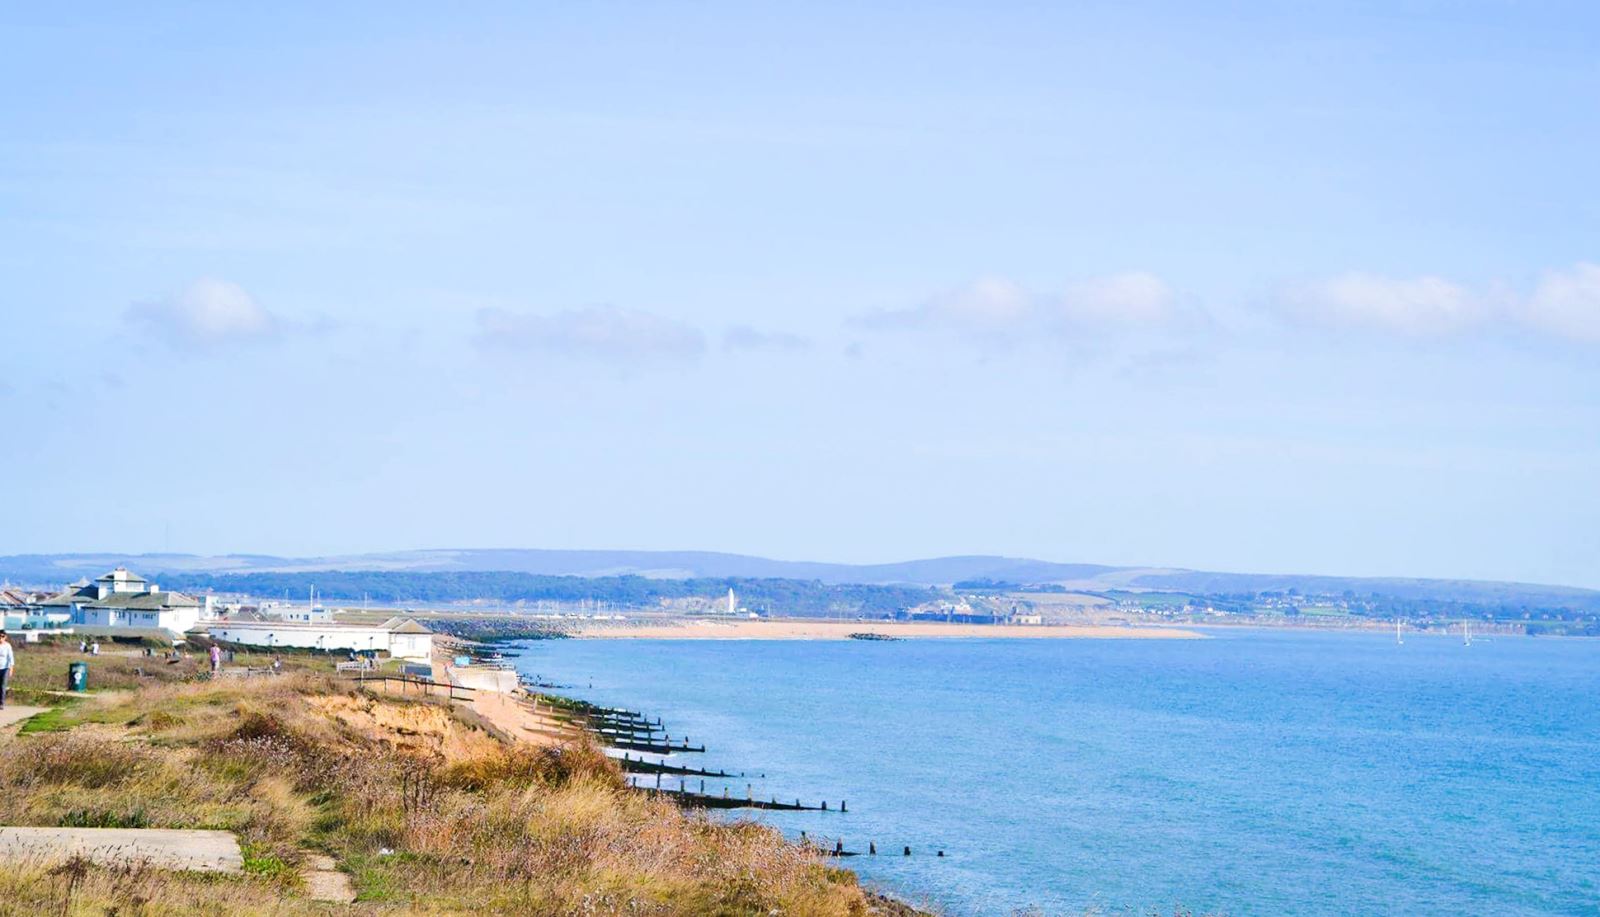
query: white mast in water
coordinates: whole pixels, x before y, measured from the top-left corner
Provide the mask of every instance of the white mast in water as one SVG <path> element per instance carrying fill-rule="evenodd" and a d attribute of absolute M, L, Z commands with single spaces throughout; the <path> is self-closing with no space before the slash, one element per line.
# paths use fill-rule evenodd
<path fill-rule="evenodd" d="M 1397 645 L 1403 645 L 1402 627 L 1402 623 L 1400 619 L 1396 619 L 1395 624 L 1395 633 Z"/>
<path fill-rule="evenodd" d="M 1463 621 L 1463 632 L 1464 646 L 1472 646 L 1472 638 L 1470 632 L 1470 623 L 1466 621 Z"/>

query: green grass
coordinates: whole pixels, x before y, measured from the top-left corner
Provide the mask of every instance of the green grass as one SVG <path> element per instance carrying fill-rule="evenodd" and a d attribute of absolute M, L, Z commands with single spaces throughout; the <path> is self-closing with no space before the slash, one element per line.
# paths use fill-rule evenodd
<path fill-rule="evenodd" d="M 297 875 L 295 868 L 284 859 L 271 850 L 255 844 L 241 845 L 243 869 L 246 874 L 267 879 L 287 879 Z"/>
<path fill-rule="evenodd" d="M 47 709 L 23 721 L 19 730 L 19 735 L 26 735 L 60 731 L 71 728 L 80 722 L 73 716 L 73 709 L 77 701 L 62 701 L 58 706 Z"/>

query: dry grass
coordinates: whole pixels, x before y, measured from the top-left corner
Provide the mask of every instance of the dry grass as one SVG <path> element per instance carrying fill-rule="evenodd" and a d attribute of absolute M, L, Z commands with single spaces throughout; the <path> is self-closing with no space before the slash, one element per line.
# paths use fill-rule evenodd
<path fill-rule="evenodd" d="M 0 871 L 0 914 L 11 913 L 317 913 L 317 906 L 302 897 L 295 866 L 310 848 L 329 852 L 351 874 L 365 912 L 682 915 L 852 915 L 872 912 L 854 878 L 758 825 L 718 823 L 628 790 L 615 766 L 590 743 L 538 748 L 490 741 L 441 701 L 373 698 L 325 675 L 302 673 L 276 678 L 150 684 L 71 708 L 53 724 L 64 731 L 19 737 L 0 748 L 0 823 L 216 828 L 236 831 L 247 849 L 247 876 L 229 878 L 79 867 L 70 890 L 43 865 Z"/>

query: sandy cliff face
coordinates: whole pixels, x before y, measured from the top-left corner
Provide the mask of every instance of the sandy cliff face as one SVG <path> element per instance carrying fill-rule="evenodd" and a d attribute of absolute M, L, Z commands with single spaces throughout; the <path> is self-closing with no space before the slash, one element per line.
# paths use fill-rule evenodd
<path fill-rule="evenodd" d="M 435 704 L 386 700 L 372 697 L 335 695 L 307 698 L 312 706 L 363 737 L 405 751 L 441 757 L 452 762 L 491 753 L 499 744 L 493 737 L 461 722 L 447 708 Z"/>

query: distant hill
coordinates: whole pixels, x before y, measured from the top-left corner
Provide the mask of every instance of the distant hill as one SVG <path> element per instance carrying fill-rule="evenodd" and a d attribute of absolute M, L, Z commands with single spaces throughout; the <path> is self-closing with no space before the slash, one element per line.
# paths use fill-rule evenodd
<path fill-rule="evenodd" d="M 1294 590 L 1307 594 L 1376 594 L 1408 599 L 1600 609 L 1600 591 L 1565 586 L 1460 580 L 1226 573 L 1166 568 L 1073 564 L 985 555 L 943 557 L 884 564 L 858 565 L 779 560 L 717 552 L 505 549 L 442 549 L 338 556 L 292 558 L 263 555 L 112 554 L 108 553 L 0 556 L 0 578 L 27 585 L 58 585 L 83 576 L 93 577 L 120 563 L 144 574 L 288 573 L 316 571 L 512 572 L 552 576 L 598 577 L 632 575 L 658 579 L 723 578 L 813 580 L 832 585 L 895 585 L 940 586 L 976 580 L 1024 584 L 1055 584 L 1091 592 L 1118 589 L 1175 591 L 1209 595 Z"/>

